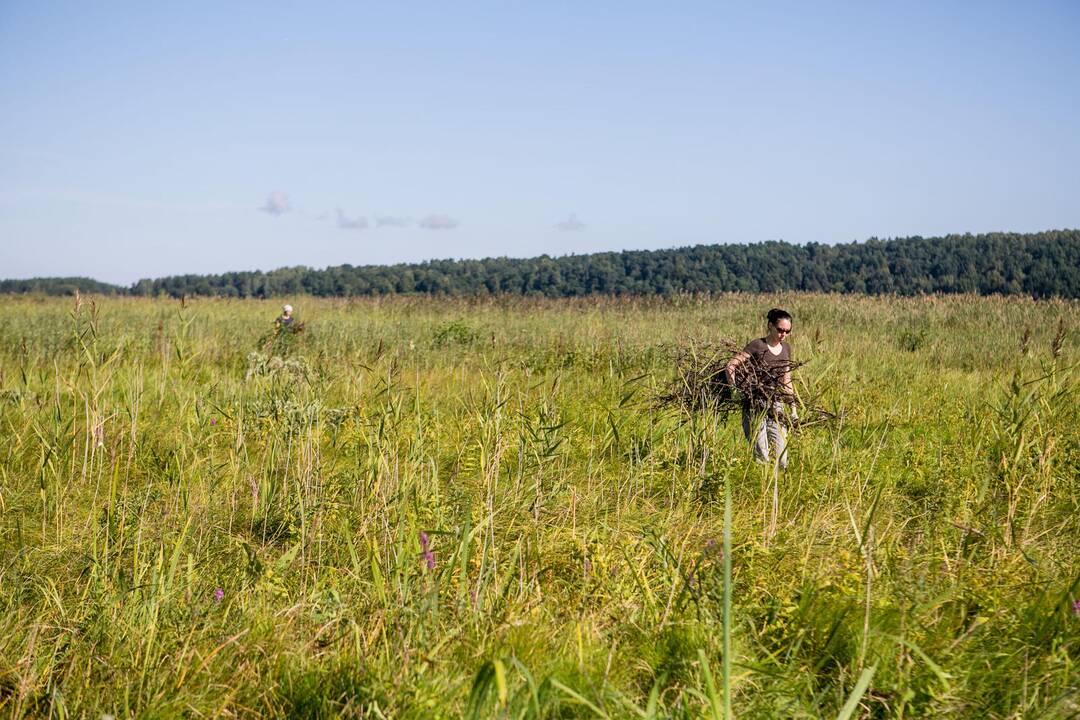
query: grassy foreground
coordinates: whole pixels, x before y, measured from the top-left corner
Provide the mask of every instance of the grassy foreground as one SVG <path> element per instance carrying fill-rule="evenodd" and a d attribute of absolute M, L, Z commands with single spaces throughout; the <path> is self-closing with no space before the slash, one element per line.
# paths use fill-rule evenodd
<path fill-rule="evenodd" d="M 729 296 L 704 300 L 292 300 L 308 331 L 272 348 L 260 345 L 279 304 L 261 301 L 106 299 L 7 299 L 0 343 L 0 711 L 12 717 L 628 717 L 719 718 L 723 714 L 726 659 L 735 717 L 1071 717 L 1080 712 L 1080 358 L 1076 302 L 960 297 L 899 300 L 815 295 Z M 753 462 L 737 425 L 654 410 L 651 399 L 671 376 L 671 348 L 686 341 L 758 337 L 774 304 L 793 312 L 799 388 L 844 413 L 843 423 L 794 436 L 789 470 L 778 479 Z M 731 652 L 723 658 L 724 560 L 731 566 Z M 731 500 L 731 553 L 723 554 L 725 491 Z"/>

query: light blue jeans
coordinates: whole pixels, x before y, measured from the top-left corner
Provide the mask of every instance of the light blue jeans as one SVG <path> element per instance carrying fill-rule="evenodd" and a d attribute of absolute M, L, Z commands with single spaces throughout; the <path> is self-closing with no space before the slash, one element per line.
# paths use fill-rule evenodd
<path fill-rule="evenodd" d="M 784 422 L 773 417 L 771 413 L 767 413 L 762 417 L 748 409 L 744 407 L 742 413 L 742 424 L 745 437 L 752 444 L 755 459 L 763 463 L 768 461 L 770 457 L 770 443 L 780 469 L 786 469 L 788 460 L 787 451 L 787 428 Z M 778 402 L 774 408 L 781 417 L 783 409 Z M 752 425 L 756 420 L 759 424 L 752 433 Z"/>

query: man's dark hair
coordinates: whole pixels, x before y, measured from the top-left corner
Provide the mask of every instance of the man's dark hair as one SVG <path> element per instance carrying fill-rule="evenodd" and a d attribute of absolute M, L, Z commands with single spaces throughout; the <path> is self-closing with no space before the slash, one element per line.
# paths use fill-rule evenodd
<path fill-rule="evenodd" d="M 785 310 L 777 308 L 772 308 L 767 315 L 767 319 L 769 323 L 775 325 L 779 320 L 784 319 L 792 320 L 792 316 Z"/>

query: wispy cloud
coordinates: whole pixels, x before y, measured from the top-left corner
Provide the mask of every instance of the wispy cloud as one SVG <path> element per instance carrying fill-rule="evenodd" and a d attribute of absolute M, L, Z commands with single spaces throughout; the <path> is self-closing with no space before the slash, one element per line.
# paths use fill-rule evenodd
<path fill-rule="evenodd" d="M 258 209 L 262 211 L 274 216 L 278 216 L 290 212 L 292 208 L 288 196 L 284 193 L 280 191 L 274 191 L 269 194 L 264 205 Z"/>
<path fill-rule="evenodd" d="M 554 228 L 562 232 L 570 232 L 583 230 L 587 227 L 583 222 L 579 220 L 576 214 L 571 214 L 566 220 L 556 223 Z"/>
<path fill-rule="evenodd" d="M 396 228 L 405 227 L 409 225 L 411 221 L 410 218 L 393 216 L 375 216 L 375 227 L 379 228 L 384 227 Z"/>
<path fill-rule="evenodd" d="M 420 221 L 420 227 L 425 229 L 436 230 L 448 230 L 457 228 L 460 224 L 456 219 L 444 214 L 431 214 Z"/>
<path fill-rule="evenodd" d="M 335 209 L 337 220 L 336 222 L 339 229 L 365 229 L 369 226 L 366 217 L 348 218 L 340 208 Z"/>

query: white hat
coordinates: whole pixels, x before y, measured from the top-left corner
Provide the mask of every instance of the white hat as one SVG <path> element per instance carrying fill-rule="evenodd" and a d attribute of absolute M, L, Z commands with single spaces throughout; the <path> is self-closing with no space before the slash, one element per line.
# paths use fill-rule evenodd
<path fill-rule="evenodd" d="M 288 304 L 285 304 L 282 309 L 284 313 L 291 313 L 293 310 L 292 306 Z"/>

